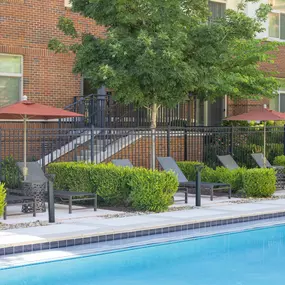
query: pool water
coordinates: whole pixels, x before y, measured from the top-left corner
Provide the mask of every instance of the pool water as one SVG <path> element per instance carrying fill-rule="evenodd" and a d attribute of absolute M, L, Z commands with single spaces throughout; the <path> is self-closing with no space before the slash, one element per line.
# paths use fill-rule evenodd
<path fill-rule="evenodd" d="M 109 285 L 212 285 L 285 285 L 285 225 L 254 230 L 181 241 L 148 246 L 65 260 L 0 270 L 0 285 Z"/>

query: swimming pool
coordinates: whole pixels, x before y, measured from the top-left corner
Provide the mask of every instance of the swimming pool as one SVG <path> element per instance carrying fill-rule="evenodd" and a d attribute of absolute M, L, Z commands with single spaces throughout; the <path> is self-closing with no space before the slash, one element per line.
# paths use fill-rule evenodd
<path fill-rule="evenodd" d="M 7 285 L 97 285 L 161 285 L 190 285 L 266 285 L 270 284 L 279 285 L 285 284 L 284 266 L 285 262 L 285 225 L 240 232 L 160 244 L 129 249 L 65 260 L 0 270 L 0 285 Z"/>

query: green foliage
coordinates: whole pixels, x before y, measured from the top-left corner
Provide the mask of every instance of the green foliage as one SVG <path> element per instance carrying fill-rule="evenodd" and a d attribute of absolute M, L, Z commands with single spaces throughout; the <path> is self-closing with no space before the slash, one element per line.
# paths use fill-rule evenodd
<path fill-rule="evenodd" d="M 83 74 L 90 79 L 95 88 L 104 85 L 115 91 L 117 100 L 127 103 L 134 103 L 148 107 L 152 106 L 153 114 L 162 105 L 171 107 L 186 99 L 190 91 L 200 99 L 210 100 L 227 95 L 234 99 L 249 98 L 271 97 L 275 96 L 278 85 L 276 79 L 267 72 L 259 68 L 261 62 L 272 63 L 274 57 L 272 51 L 276 50 L 277 43 L 268 41 L 256 40 L 256 34 L 262 31 L 265 17 L 270 9 L 270 5 L 261 5 L 256 14 L 255 18 L 248 17 L 244 12 L 245 6 L 240 4 L 238 10 L 227 10 L 225 17 L 214 20 L 208 25 L 209 14 L 208 1 L 178 0 L 163 1 L 159 0 L 124 1 L 87 0 L 71 0 L 74 11 L 94 20 L 99 24 L 108 27 L 106 37 L 100 39 L 88 34 L 78 35 L 71 20 L 60 17 L 58 26 L 65 34 L 75 38 L 82 38 L 82 43 L 71 48 L 52 38 L 49 48 L 57 52 L 64 52 L 72 50 L 76 53 L 74 72 Z M 248 0 L 245 2 L 256 2 L 256 0 Z M 151 120 L 156 120 L 154 115 Z"/>
<path fill-rule="evenodd" d="M 275 182 L 276 184 L 276 177 L 274 169 L 262 169 L 258 168 L 254 169 L 239 168 L 235 170 L 230 170 L 226 168 L 222 167 L 218 167 L 215 169 L 205 166 L 202 171 L 201 176 L 201 180 L 205 182 L 220 183 L 226 183 L 231 184 L 233 191 L 236 192 L 243 190 L 248 197 L 267 197 L 272 195 L 276 189 Z M 189 180 L 194 181 L 196 176 L 192 174 L 195 173 L 194 167 L 198 162 L 179 162 L 179 166 L 185 175 Z M 285 156 L 284 161 L 285 163 Z"/>
<path fill-rule="evenodd" d="M 1 173 L 2 179 L 5 183 L 6 187 L 13 189 L 19 188 L 21 179 L 22 178 L 18 168 L 15 160 L 12 156 L 7 156 L 1 163 Z"/>
<path fill-rule="evenodd" d="M 6 204 L 6 190 L 5 185 L 4 183 L 0 183 L 0 217 L 2 216 L 4 212 L 4 208 Z"/>
<path fill-rule="evenodd" d="M 95 165 L 91 164 L 67 162 L 68 163 L 54 163 L 49 165 L 48 169 L 48 173 L 56 175 L 55 180 L 55 189 L 85 192 L 96 192 L 104 201 L 107 205 L 129 205 L 137 210 L 156 211 L 164 211 L 172 202 L 172 196 L 176 193 L 178 186 L 177 178 L 173 173 L 160 172 L 139 168 L 130 168 L 118 167 L 112 164 L 101 164 Z"/>
<path fill-rule="evenodd" d="M 2 216 L 4 212 L 4 208 L 6 204 L 6 191 L 4 183 L 0 183 L 0 217 Z"/>
<path fill-rule="evenodd" d="M 230 170 L 226 168 L 222 167 L 218 167 L 215 169 L 206 166 L 202 169 L 201 176 L 201 180 L 205 182 L 222 183 L 227 183 L 231 184 L 233 191 L 237 191 L 243 188 L 243 175 L 247 169 L 243 168 L 239 168 L 235 170 Z M 177 163 L 180 168 L 186 177 L 189 181 L 195 181 L 196 178 L 195 173 L 195 165 L 198 165 L 203 163 L 197 162 L 186 161 L 184 162 L 179 162 Z"/>
<path fill-rule="evenodd" d="M 248 197 L 270 197 L 275 192 L 276 188 L 276 175 L 274 170 L 272 169 L 248 169 L 244 174 L 244 188 L 245 192 Z"/>
<path fill-rule="evenodd" d="M 172 204 L 172 198 L 176 192 L 178 188 L 178 184 L 177 177 L 172 173 L 162 172 L 156 171 L 150 172 L 150 170 L 145 169 L 141 168 L 134 172 L 130 177 L 129 185 L 132 190 L 130 193 L 130 198 L 132 207 L 136 209 L 144 211 L 148 211 L 159 212 L 167 210 L 169 205 Z"/>
<path fill-rule="evenodd" d="M 277 156 L 274 158 L 273 165 L 278 166 L 284 166 L 285 168 L 285 155 L 279 155 L 281 156 Z"/>
<path fill-rule="evenodd" d="M 186 161 L 182 162 L 177 162 L 177 164 L 186 177 L 189 181 L 194 181 L 196 178 L 195 166 L 198 165 L 203 165 L 203 163 L 194 161 Z"/>

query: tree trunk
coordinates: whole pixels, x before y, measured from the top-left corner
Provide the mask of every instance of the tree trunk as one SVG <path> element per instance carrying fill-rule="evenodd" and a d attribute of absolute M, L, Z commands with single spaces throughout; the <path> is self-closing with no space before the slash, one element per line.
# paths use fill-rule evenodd
<path fill-rule="evenodd" d="M 157 125 L 157 117 L 158 107 L 156 103 L 153 103 L 151 107 L 151 129 L 156 129 Z"/>
<path fill-rule="evenodd" d="M 156 154 L 156 136 L 157 118 L 157 114 L 158 108 L 156 103 L 154 103 L 151 107 L 151 164 L 150 166 L 152 170 L 155 170 Z"/>

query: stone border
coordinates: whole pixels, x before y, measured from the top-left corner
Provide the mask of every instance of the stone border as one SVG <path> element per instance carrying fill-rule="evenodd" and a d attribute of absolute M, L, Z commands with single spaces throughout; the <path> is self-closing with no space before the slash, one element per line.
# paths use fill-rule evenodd
<path fill-rule="evenodd" d="M 99 243 L 109 241 L 121 240 L 131 238 L 141 237 L 159 234 L 165 234 L 173 232 L 179 232 L 189 230 L 227 225 L 235 224 L 280 217 L 285 217 L 285 211 L 278 212 L 263 214 L 259 214 L 247 216 L 232 218 L 218 219 L 210 221 L 195 222 L 177 225 L 173 225 L 162 227 L 146 229 L 130 231 L 119 233 L 109 233 L 89 236 L 77 238 L 73 238 L 47 242 L 40 243 L 36 243 L 24 245 L 17 245 L 8 247 L 0 248 L 0 256 L 22 253 L 32 252 L 46 250 L 70 247 L 73 246 L 85 245 Z"/>

